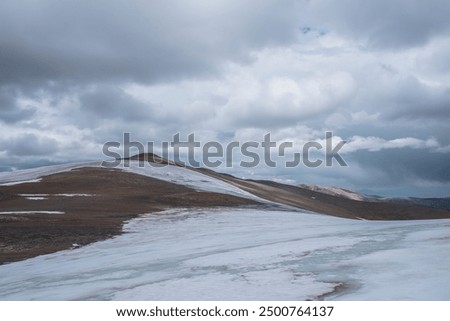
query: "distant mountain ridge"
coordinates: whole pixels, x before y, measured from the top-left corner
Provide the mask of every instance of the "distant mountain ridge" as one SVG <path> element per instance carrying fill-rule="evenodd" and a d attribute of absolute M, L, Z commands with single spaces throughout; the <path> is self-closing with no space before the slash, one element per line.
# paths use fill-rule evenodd
<path fill-rule="evenodd" d="M 358 193 L 344 188 L 317 185 L 313 184 L 299 184 L 295 193 L 297 196 L 291 195 L 291 198 L 296 198 L 300 199 L 301 194 L 308 194 L 308 197 L 318 202 L 328 196 L 335 197 L 336 203 L 340 203 L 344 200 L 371 203 L 389 204 L 407 206 L 413 207 L 406 211 L 404 207 L 400 210 L 408 212 L 417 206 L 420 206 L 416 210 L 421 213 L 423 212 L 423 207 L 439 210 L 450 210 L 450 197 L 446 198 L 428 198 L 406 197 L 383 197 Z M 281 190 L 273 190 L 272 192 L 276 194 L 288 190 L 293 191 L 292 185 L 263 180 L 246 180 L 235 177 L 229 174 L 221 173 L 205 168 L 196 168 L 185 166 L 189 169 L 224 180 L 230 183 L 236 184 L 241 188 L 247 191 L 264 198 L 261 192 L 268 185 L 280 187 Z M 180 163 L 176 163 L 153 153 L 142 153 L 128 158 L 131 160 L 145 161 L 162 164 L 181 166 L 186 165 Z M 321 206 L 313 206 L 307 202 L 303 201 L 303 203 L 295 202 L 294 206 L 322 213 L 333 215 L 330 211 L 324 213 Z M 369 219 L 395 219 L 395 215 L 391 215 L 392 218 L 383 217 L 385 214 L 376 215 L 372 218 L 367 218 L 363 213 L 359 217 Z M 256 189 L 248 187 L 252 184 L 261 184 L 265 187 L 260 189 L 259 194 Z M 277 197 L 267 192 L 266 198 L 272 200 Z M 402 219 L 412 219 L 417 218 L 417 216 L 411 214 Z M 293 200 L 281 200 L 277 198 L 278 201 L 292 203 Z M 357 208 L 362 204 L 353 204 Z M 314 192 L 310 196 L 307 191 Z M 439 218 L 432 215 L 430 218 Z M 378 210 L 384 214 L 385 211 Z M 338 198 L 342 200 L 338 202 Z M 348 204 L 346 207 L 352 205 Z"/>
<path fill-rule="evenodd" d="M 429 198 L 407 197 L 386 197 L 370 195 L 366 195 L 349 190 L 337 187 L 332 187 L 316 185 L 304 184 L 300 184 L 299 187 L 322 193 L 331 195 L 335 196 L 339 196 L 350 199 L 359 201 L 382 202 L 392 203 L 399 204 L 413 204 L 437 209 L 441 209 L 450 210 L 450 197 L 440 198 Z"/>
<path fill-rule="evenodd" d="M 372 198 L 359 193 L 354 192 L 350 190 L 337 187 L 331 187 L 318 185 L 304 184 L 300 184 L 299 187 L 313 191 L 331 195 L 335 196 L 339 196 L 354 200 L 361 201 L 367 201 L 372 200 Z"/>

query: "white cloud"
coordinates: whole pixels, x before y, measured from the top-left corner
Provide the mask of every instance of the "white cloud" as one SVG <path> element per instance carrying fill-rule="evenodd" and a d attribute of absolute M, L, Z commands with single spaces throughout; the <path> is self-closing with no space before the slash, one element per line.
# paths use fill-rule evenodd
<path fill-rule="evenodd" d="M 379 151 L 385 149 L 415 148 L 423 148 L 427 149 L 438 150 L 440 147 L 439 143 L 433 138 L 430 138 L 426 140 L 411 137 L 399 138 L 388 140 L 378 137 L 368 137 L 354 136 L 350 138 L 342 149 L 342 153 L 347 153 L 354 152 L 360 150 L 367 150 L 372 152 Z"/>

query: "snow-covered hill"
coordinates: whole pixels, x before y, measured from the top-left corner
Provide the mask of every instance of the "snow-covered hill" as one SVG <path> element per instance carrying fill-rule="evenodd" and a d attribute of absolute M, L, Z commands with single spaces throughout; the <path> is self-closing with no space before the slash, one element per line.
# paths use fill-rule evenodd
<path fill-rule="evenodd" d="M 145 214 L 128 222 L 124 227 L 124 233 L 111 239 L 18 262 L 0 265 L 0 300 L 305 300 L 309 299 L 362 300 L 450 300 L 450 242 L 450 219 L 409 221 L 373 221 L 351 220 L 281 207 L 260 207 L 208 209 L 171 209 L 159 214 Z M 125 171 L 195 188 L 204 191 L 224 193 L 266 202 L 246 191 L 220 179 L 178 166 L 140 167 L 138 162 L 133 162 Z M 99 163 L 83 163 L 44 168 L 0 175 L 0 184 L 11 184 L 29 181 L 38 182 L 43 176 L 85 166 L 99 167 Z M 356 194 L 344 194 L 338 190 L 331 190 L 337 195 L 354 199 Z"/>

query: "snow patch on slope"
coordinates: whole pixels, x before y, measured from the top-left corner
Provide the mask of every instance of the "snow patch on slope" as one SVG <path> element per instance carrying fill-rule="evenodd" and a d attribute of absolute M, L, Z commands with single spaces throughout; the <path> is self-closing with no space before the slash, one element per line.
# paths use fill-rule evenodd
<path fill-rule="evenodd" d="M 42 177 L 58 173 L 70 171 L 70 170 L 82 167 L 99 167 L 101 162 L 84 162 L 64 164 L 48 166 L 14 171 L 10 172 L 0 172 L 0 186 L 7 186 L 26 183 L 35 183 L 40 181 Z"/>
<path fill-rule="evenodd" d="M 0 212 L 0 215 L 24 215 L 37 214 L 41 214 L 58 215 L 65 214 L 65 212 L 57 211 L 7 211 L 3 212 Z"/>
<path fill-rule="evenodd" d="M 119 168 L 129 172 L 154 178 L 190 187 L 200 191 L 214 192 L 228 194 L 251 199 L 267 203 L 268 201 L 260 198 L 252 194 L 230 184 L 221 180 L 211 177 L 184 167 L 169 165 L 161 165 L 149 164 L 148 162 L 130 161 L 130 167 L 124 167 L 123 163 Z"/>
<path fill-rule="evenodd" d="M 268 203 L 268 201 L 260 198 L 239 188 L 220 180 L 186 168 L 172 165 L 150 164 L 147 162 L 129 161 L 129 167 L 125 167 L 123 162 L 115 168 L 140 175 L 154 178 L 173 183 L 190 187 L 196 190 L 229 194 Z M 73 169 L 85 167 L 101 167 L 101 162 L 86 162 L 84 163 L 76 163 L 48 166 L 11 172 L 0 173 L 0 186 L 12 185 L 26 183 L 39 182 L 43 176 L 69 171 Z M 92 196 L 85 194 L 55 194 L 54 196 Z M 34 197 L 39 195 L 31 195 Z"/>
<path fill-rule="evenodd" d="M 334 196 L 338 196 L 343 197 L 349 199 L 360 201 L 364 201 L 368 199 L 368 197 L 352 191 L 341 188 L 335 187 L 322 186 L 318 185 L 301 184 L 299 187 L 311 190 L 312 191 L 318 192 Z"/>
<path fill-rule="evenodd" d="M 161 214 L 145 215 L 126 224 L 124 235 L 69 251 L 64 251 L 0 266 L 0 299 L 5 300 L 308 300 L 331 292 L 340 284 L 346 285 L 345 292 L 333 294 L 330 298 L 349 300 L 450 300 L 450 274 L 448 268 L 450 264 L 450 220 L 428 221 L 366 222 L 297 212 L 244 209 L 191 210 L 171 210 Z"/>
<path fill-rule="evenodd" d="M 41 178 L 36 179 L 27 180 L 19 181 L 13 181 L 5 183 L 0 184 L 0 186 L 12 186 L 27 183 L 36 183 L 41 181 Z M 16 173 L 15 171 L 14 173 Z"/>

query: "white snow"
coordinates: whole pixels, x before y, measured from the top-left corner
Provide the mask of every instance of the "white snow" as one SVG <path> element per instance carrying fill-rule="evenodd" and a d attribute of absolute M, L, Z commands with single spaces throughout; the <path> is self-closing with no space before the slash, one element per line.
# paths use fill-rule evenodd
<path fill-rule="evenodd" d="M 122 163 L 120 168 L 126 171 L 178 184 L 187 186 L 197 190 L 229 194 L 252 199 L 262 202 L 268 203 L 268 201 L 260 198 L 252 194 L 219 179 L 214 178 L 184 167 L 164 165 L 157 166 L 154 164 L 149 164 L 148 162 L 130 161 L 129 163 L 130 167 L 125 167 Z"/>
<path fill-rule="evenodd" d="M 26 199 L 31 200 L 44 200 L 48 199 L 47 197 L 43 197 L 37 196 L 38 197 L 34 196 L 30 196 L 32 197 L 26 197 Z"/>
<path fill-rule="evenodd" d="M 75 193 L 69 194 L 71 193 L 64 193 L 60 194 L 18 194 L 19 196 L 24 197 L 29 200 L 45 200 L 49 198 L 50 197 L 91 197 L 96 195 L 94 194 Z"/>
<path fill-rule="evenodd" d="M 184 167 L 175 166 L 171 165 L 151 164 L 147 162 L 129 161 L 129 167 L 125 167 L 123 161 L 117 168 L 129 172 L 151 177 L 173 183 L 188 186 L 195 189 L 205 191 L 229 194 L 252 199 L 262 202 L 271 203 L 230 184 L 220 180 L 189 169 Z M 37 168 L 0 173 L 0 186 L 12 185 L 30 182 L 39 182 L 41 177 L 57 173 L 65 172 L 74 169 L 84 167 L 100 167 L 101 162 L 87 162 L 83 163 L 76 163 L 48 166 Z M 92 196 L 89 194 L 56 194 L 52 196 Z M 35 196 L 38 197 L 43 195 L 26 195 L 31 197 Z"/>
<path fill-rule="evenodd" d="M 97 167 L 101 165 L 99 161 L 94 162 L 83 162 L 63 164 L 20 170 L 9 172 L 0 172 L 0 186 L 7 186 L 25 183 L 32 183 L 39 182 L 41 177 L 46 176 L 57 173 L 66 172 L 76 168 L 85 167 Z"/>
<path fill-rule="evenodd" d="M 13 181 L 5 183 L 0 184 L 0 186 L 10 186 L 22 184 L 27 183 L 36 183 L 41 181 L 41 178 L 37 178 L 39 179 L 24 180 L 20 181 Z"/>
<path fill-rule="evenodd" d="M 29 198 L 27 199 L 38 198 L 59 197 L 90 197 L 95 196 L 95 194 L 77 193 L 61 193 L 59 194 L 18 194 L 19 196 Z"/>
<path fill-rule="evenodd" d="M 352 220 L 298 212 L 278 211 L 264 211 L 252 209 L 221 209 L 217 210 L 171 210 L 162 215 L 145 215 L 126 224 L 124 234 L 115 238 L 87 246 L 0 266 L 0 299 L 5 300 L 298 300 L 313 299 L 320 295 L 332 292 L 335 286 L 342 284 L 346 286 L 345 292 L 333 294 L 330 299 L 375 300 L 450 300 L 450 220 L 378 222 Z"/>
<path fill-rule="evenodd" d="M 52 215 L 65 214 L 64 212 L 58 211 L 3 211 L 5 212 L 0 212 L 0 215 L 20 215 L 37 214 L 48 214 Z"/>
<path fill-rule="evenodd" d="M 51 196 L 62 197 L 91 197 L 96 195 L 94 194 L 79 193 L 75 193 L 69 194 L 71 193 L 66 193 L 64 194 L 54 194 Z"/>

